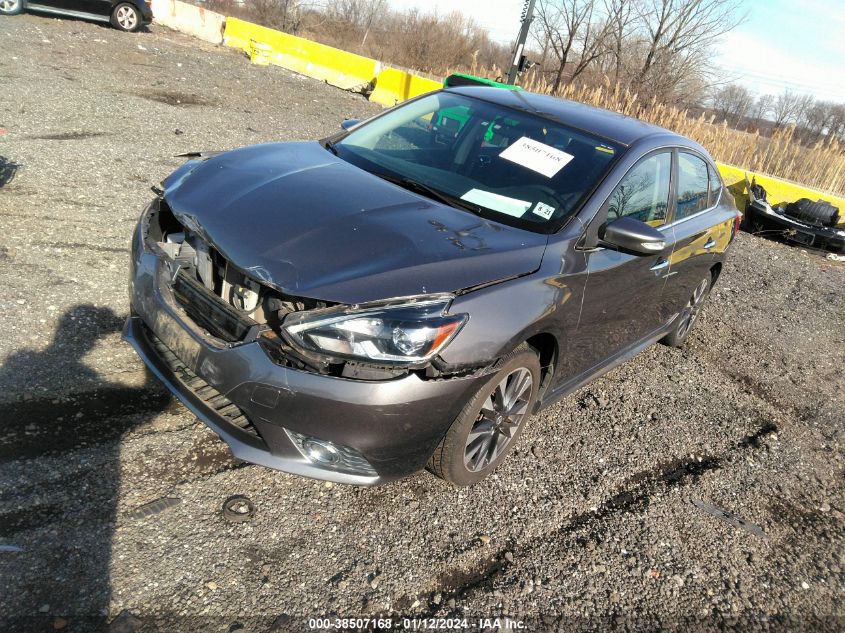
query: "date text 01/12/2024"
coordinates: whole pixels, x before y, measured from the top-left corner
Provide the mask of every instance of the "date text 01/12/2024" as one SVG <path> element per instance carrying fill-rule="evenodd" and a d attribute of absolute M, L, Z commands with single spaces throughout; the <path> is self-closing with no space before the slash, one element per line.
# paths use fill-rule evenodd
<path fill-rule="evenodd" d="M 408 631 L 447 630 L 484 630 L 517 631 L 526 629 L 524 622 L 517 619 L 494 617 L 490 618 L 345 618 L 312 618 L 307 622 L 310 630 L 362 630 L 385 631 L 393 630 Z"/>

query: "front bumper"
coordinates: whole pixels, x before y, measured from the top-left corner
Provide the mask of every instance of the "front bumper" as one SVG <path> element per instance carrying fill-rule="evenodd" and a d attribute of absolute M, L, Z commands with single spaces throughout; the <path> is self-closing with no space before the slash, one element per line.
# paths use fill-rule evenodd
<path fill-rule="evenodd" d="M 169 259 L 150 250 L 136 233 L 130 282 L 131 315 L 125 325 L 124 336 L 150 369 L 180 401 L 227 443 L 236 458 L 303 476 L 349 484 L 372 485 L 402 477 L 422 468 L 467 400 L 474 394 L 484 377 L 426 380 L 415 374 L 387 381 L 364 381 L 323 375 L 282 366 L 272 360 L 258 342 L 248 335 L 243 343 L 226 343 L 207 334 L 190 319 L 175 299 L 169 285 L 172 274 Z M 306 459 L 285 430 L 347 446 L 361 455 L 376 474 L 338 472 Z"/>
<path fill-rule="evenodd" d="M 768 205 L 757 202 L 748 204 L 746 208 L 747 223 L 752 226 L 760 226 L 762 234 L 780 237 L 788 241 L 811 247 L 829 250 L 833 252 L 845 252 L 845 230 L 839 227 L 825 227 L 813 226 L 794 219 L 782 213 L 778 213 Z"/>

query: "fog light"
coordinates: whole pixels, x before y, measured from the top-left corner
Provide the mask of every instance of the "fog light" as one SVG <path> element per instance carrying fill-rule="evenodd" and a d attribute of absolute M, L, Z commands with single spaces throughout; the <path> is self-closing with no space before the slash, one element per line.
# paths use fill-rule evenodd
<path fill-rule="evenodd" d="M 378 474 L 364 457 L 353 448 L 337 443 L 285 429 L 286 433 L 303 456 L 311 463 L 318 467 L 328 470 L 357 475 L 372 477 Z"/>
<path fill-rule="evenodd" d="M 302 441 L 302 448 L 307 458 L 313 462 L 329 465 L 334 465 L 341 461 L 341 457 L 340 452 L 331 444 L 315 438 L 310 438 Z"/>

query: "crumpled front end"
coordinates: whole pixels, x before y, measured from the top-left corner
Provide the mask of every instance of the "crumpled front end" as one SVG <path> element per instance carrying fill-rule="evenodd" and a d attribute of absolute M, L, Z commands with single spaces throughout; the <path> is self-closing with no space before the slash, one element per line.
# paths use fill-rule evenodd
<path fill-rule="evenodd" d="M 163 199 L 156 199 L 142 216 L 133 240 L 130 284 L 131 313 L 123 333 L 152 371 L 199 418 L 226 441 L 236 458 L 300 475 L 345 483 L 371 485 L 406 475 L 423 467 L 433 450 L 484 375 L 445 378 L 427 376 L 424 370 L 321 362 L 290 347 L 278 334 L 278 320 L 288 313 L 331 307 L 311 299 L 285 296 L 237 268 L 197 234 L 178 222 Z"/>

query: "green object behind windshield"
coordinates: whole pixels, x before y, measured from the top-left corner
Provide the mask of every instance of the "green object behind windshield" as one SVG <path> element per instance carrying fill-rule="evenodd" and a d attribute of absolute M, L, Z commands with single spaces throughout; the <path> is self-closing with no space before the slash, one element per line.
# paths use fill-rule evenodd
<path fill-rule="evenodd" d="M 523 91 L 523 88 L 513 84 L 509 84 L 485 78 L 464 73 L 455 73 L 444 79 L 444 87 L 452 87 L 474 85 L 481 85 L 495 87 L 515 91 Z"/>

